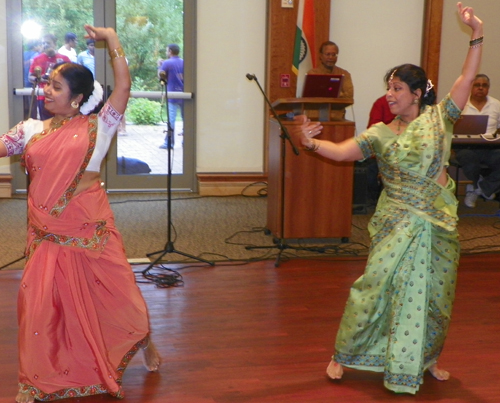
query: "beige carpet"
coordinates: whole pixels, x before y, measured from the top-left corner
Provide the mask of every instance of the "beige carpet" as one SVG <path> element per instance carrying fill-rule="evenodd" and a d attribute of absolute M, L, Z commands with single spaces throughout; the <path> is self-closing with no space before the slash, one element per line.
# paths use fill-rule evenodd
<path fill-rule="evenodd" d="M 212 262 L 270 259 L 275 259 L 280 251 L 273 242 L 273 235 L 265 235 L 267 198 L 238 196 L 228 197 L 201 197 L 191 194 L 174 194 L 172 202 L 172 224 L 171 240 L 174 250 Z M 109 198 L 116 217 L 116 223 L 123 236 L 127 256 L 131 259 L 145 260 L 148 254 L 164 250 L 168 240 L 168 206 L 165 194 L 111 194 Z M 500 226 L 499 203 L 479 200 L 475 210 L 461 206 L 459 210 L 460 217 L 459 228 L 463 253 L 500 252 Z M 369 239 L 366 227 L 374 207 L 367 209 L 366 214 L 353 214 L 352 234 L 349 243 L 341 243 L 337 240 L 287 240 L 284 246 L 290 246 L 281 251 L 283 259 L 316 256 L 348 256 L 366 256 L 368 249 Z M 23 197 L 12 199 L 0 199 L 1 230 L 0 235 L 0 267 L 22 257 L 25 239 L 26 215 L 26 202 Z M 185 261 L 187 257 L 176 253 L 166 253 L 164 259 L 169 262 Z M 268 249 L 247 250 L 246 246 L 272 246 Z M 8 268 L 22 268 L 22 259 Z M 151 256 L 157 258 L 159 254 Z"/>

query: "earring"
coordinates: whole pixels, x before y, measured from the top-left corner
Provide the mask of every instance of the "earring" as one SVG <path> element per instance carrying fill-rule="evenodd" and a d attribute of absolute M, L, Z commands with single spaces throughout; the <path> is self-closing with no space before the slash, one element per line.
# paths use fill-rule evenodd
<path fill-rule="evenodd" d="M 71 107 L 75 109 L 78 109 L 79 107 L 79 103 L 76 101 L 72 101 L 71 103 Z"/>
<path fill-rule="evenodd" d="M 414 98 L 413 104 L 419 104 L 419 100 L 417 97 L 415 100 Z"/>

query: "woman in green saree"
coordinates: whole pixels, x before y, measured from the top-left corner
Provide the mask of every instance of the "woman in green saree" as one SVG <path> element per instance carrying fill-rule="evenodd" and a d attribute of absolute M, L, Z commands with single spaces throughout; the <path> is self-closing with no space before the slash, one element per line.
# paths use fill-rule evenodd
<path fill-rule="evenodd" d="M 337 161 L 352 161 L 376 157 L 384 187 L 375 212 L 369 224 L 371 240 L 370 252 L 365 272 L 352 286 L 336 339 L 335 353 L 327 369 L 330 379 L 341 379 L 344 367 L 384 372 L 384 385 L 394 392 L 415 394 L 423 382 L 423 374 L 426 369 L 438 380 L 447 380 L 450 373 L 437 367 L 437 360 L 442 350 L 449 325 L 455 292 L 458 261 L 460 252 L 457 229 L 457 201 L 454 195 L 455 184 L 446 171 L 450 154 L 452 128 L 466 103 L 481 60 L 483 33 L 483 22 L 474 15 L 473 9 L 457 3 L 458 13 L 463 23 L 471 28 L 472 34 L 469 49 L 462 71 L 449 93 L 440 103 L 436 104 L 433 86 L 421 68 L 410 64 L 405 64 L 391 69 L 386 76 L 388 104 L 396 117 L 390 124 L 379 123 L 371 127 L 359 136 L 339 143 L 314 139 L 323 130 L 320 122 L 311 122 L 304 116 L 298 117 L 301 123 L 300 140 L 305 149 Z"/>

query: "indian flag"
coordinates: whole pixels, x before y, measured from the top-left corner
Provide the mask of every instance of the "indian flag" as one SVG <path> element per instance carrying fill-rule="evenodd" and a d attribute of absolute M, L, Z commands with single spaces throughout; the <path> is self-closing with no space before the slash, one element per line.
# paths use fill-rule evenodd
<path fill-rule="evenodd" d="M 294 53 L 292 70 L 297 76 L 297 82 L 296 97 L 301 97 L 304 83 L 305 74 L 314 67 L 316 59 L 315 55 L 314 30 L 314 0 L 299 0 L 297 24 L 295 39 Z"/>

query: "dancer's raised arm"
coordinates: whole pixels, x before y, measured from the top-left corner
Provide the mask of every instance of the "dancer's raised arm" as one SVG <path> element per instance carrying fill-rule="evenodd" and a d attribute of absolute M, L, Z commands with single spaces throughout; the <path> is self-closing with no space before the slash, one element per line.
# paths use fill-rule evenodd
<path fill-rule="evenodd" d="M 469 45 L 469 49 L 463 65 L 461 74 L 454 83 L 450 91 L 451 97 L 459 108 L 463 109 L 470 95 L 471 87 L 479 68 L 482 55 L 483 33 L 483 22 L 474 14 L 474 10 L 470 7 L 464 7 L 461 2 L 457 2 L 457 7 L 459 15 L 463 23 L 471 28 L 471 39 Z"/>
<path fill-rule="evenodd" d="M 99 27 L 95 27 L 88 25 L 83 26 L 87 32 L 86 38 L 91 38 L 97 41 L 102 40 L 106 42 L 111 60 L 113 71 L 115 84 L 112 93 L 109 98 L 109 101 L 114 108 L 120 113 L 124 113 L 130 96 L 131 82 L 130 74 L 125 54 L 122 48 L 117 34 L 113 28 Z"/>

